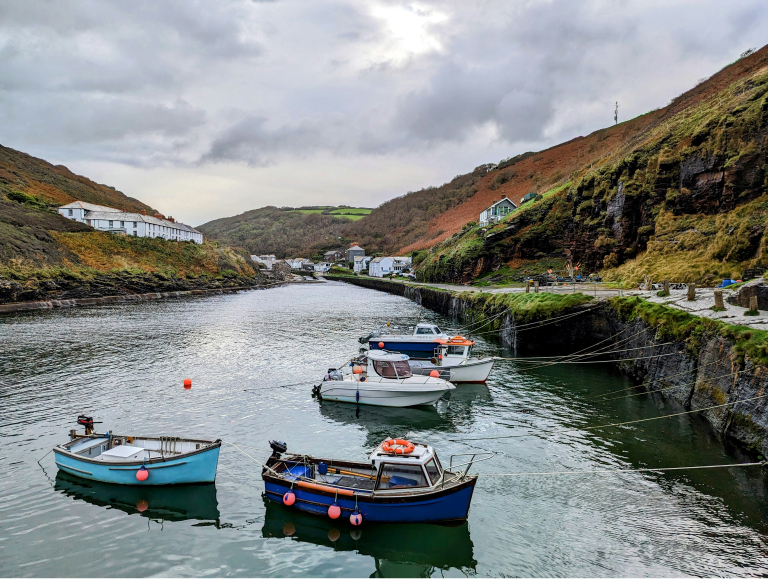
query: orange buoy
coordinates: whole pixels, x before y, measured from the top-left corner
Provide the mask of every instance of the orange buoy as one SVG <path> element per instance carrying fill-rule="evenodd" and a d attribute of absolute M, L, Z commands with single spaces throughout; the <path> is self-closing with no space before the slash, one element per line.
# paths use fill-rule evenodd
<path fill-rule="evenodd" d="M 350 516 L 350 523 L 354 526 L 360 526 L 362 523 L 363 518 L 361 513 L 359 511 L 355 510 Z"/>
<path fill-rule="evenodd" d="M 378 345 L 380 349 L 384 349 L 385 344 L 383 343 L 385 342 L 379 342 Z"/>
<path fill-rule="evenodd" d="M 286 506 L 290 506 L 294 504 L 295 500 L 295 494 L 291 491 L 287 491 L 283 496 L 283 502 Z"/>
<path fill-rule="evenodd" d="M 363 368 L 361 366 L 357 365 L 354 365 L 352 370 L 353 374 L 360 374 L 363 372 Z"/>
<path fill-rule="evenodd" d="M 337 519 L 340 517 L 341 513 L 341 509 L 337 503 L 333 503 L 328 509 L 328 514 L 331 519 Z"/>
<path fill-rule="evenodd" d="M 439 378 L 440 375 L 438 371 L 436 370 L 432 370 L 429 375 L 434 378 Z"/>
<path fill-rule="evenodd" d="M 192 383 L 191 379 L 187 378 L 183 380 L 183 385 L 185 389 L 189 389 L 192 387 Z"/>
<path fill-rule="evenodd" d="M 143 499 L 142 499 L 137 502 L 136 507 L 139 512 L 143 512 L 147 510 L 149 506 L 147 501 Z"/>
<path fill-rule="evenodd" d="M 148 479 L 149 475 L 149 471 L 142 465 L 142 466 L 136 473 L 136 479 L 143 482 L 144 481 Z"/>

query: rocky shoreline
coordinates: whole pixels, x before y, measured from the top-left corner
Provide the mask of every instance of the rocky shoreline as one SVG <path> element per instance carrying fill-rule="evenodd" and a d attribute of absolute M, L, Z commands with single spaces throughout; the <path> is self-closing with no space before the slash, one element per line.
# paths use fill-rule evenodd
<path fill-rule="evenodd" d="M 768 456 L 768 368 L 762 347 L 751 344 L 755 330 L 736 329 L 719 322 L 695 317 L 658 304 L 649 304 L 638 297 L 595 300 L 558 311 L 555 316 L 538 314 L 533 310 L 515 309 L 496 296 L 485 294 L 461 294 L 426 287 L 412 286 L 368 278 L 328 277 L 364 287 L 401 295 L 435 311 L 469 322 L 494 318 L 485 329 L 497 330 L 504 345 L 523 355 L 564 355 L 585 349 L 603 342 L 621 342 L 619 348 L 625 352 L 604 355 L 602 359 L 612 359 L 623 372 L 632 378 L 638 389 L 653 392 L 660 402 L 671 407 L 666 413 L 694 410 L 711 425 L 725 441 L 733 442 L 750 452 L 760 456 Z M 566 321 L 537 326 L 534 322 L 558 316 L 570 316 Z"/>
<path fill-rule="evenodd" d="M 216 278 L 201 276 L 194 278 L 183 278 L 154 273 L 142 273 L 116 272 L 97 275 L 91 278 L 66 277 L 22 282 L 0 277 L 0 312 L 6 312 L 64 307 L 85 306 L 135 300 L 161 298 L 266 288 L 272 285 L 260 277 L 236 276 Z"/>

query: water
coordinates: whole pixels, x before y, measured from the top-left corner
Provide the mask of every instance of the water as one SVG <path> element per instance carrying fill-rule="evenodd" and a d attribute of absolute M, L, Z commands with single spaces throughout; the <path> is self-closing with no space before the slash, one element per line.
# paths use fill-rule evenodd
<path fill-rule="evenodd" d="M 600 402 L 594 395 L 630 386 L 621 375 L 603 365 L 523 369 L 511 361 L 499 362 L 486 385 L 462 385 L 435 408 L 386 410 L 318 402 L 310 397 L 310 386 L 270 388 L 319 378 L 328 367 L 340 364 L 358 349 L 357 339 L 379 321 L 413 322 L 421 315 L 446 326 L 454 323 L 405 299 L 344 284 L 328 283 L 218 296 L 0 316 L 0 575 L 7 576 L 460 576 L 464 575 L 583 576 L 765 575 L 768 568 L 766 479 L 758 468 L 701 471 L 479 478 L 467 524 L 456 527 L 364 524 L 358 537 L 348 525 L 264 502 L 258 464 L 224 444 L 215 485 L 177 489 L 124 488 L 89 483 L 58 475 L 51 454 L 35 462 L 68 435 L 79 413 L 91 414 L 115 432 L 217 437 L 246 446 L 247 453 L 264 460 L 269 438 L 287 440 L 290 450 L 362 460 L 383 438 L 394 435 L 434 444 L 445 461 L 450 454 L 481 448 L 500 453 L 477 468 L 484 473 L 634 468 L 741 462 L 747 458 L 724 446 L 699 418 L 688 416 L 623 427 L 555 435 L 540 432 L 652 417 L 679 409 L 645 395 Z M 453 439 L 528 433 L 536 436 L 460 443 Z M 477 353 L 510 356 L 496 343 L 480 340 Z M 181 388 L 185 376 L 194 379 L 191 391 Z"/>

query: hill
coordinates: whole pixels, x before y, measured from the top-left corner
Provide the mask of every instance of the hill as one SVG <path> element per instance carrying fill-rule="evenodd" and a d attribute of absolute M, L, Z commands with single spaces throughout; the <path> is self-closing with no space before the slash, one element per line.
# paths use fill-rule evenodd
<path fill-rule="evenodd" d="M 512 173 L 496 167 L 481 180 L 475 196 L 432 220 L 429 228 L 444 230 L 429 251 L 419 255 L 421 279 L 467 282 L 482 276 L 506 277 L 563 267 L 566 261 L 581 264 L 583 273 L 602 271 L 604 278 L 637 282 L 645 276 L 711 284 L 718 277 L 739 277 L 748 268 L 768 266 L 765 226 L 768 215 L 768 175 L 765 168 L 768 145 L 768 46 L 735 62 L 657 111 L 537 154 L 515 164 Z M 473 227 L 470 221 L 502 191 L 517 202 L 527 191 L 543 194 L 534 202 L 525 204 L 501 222 L 489 228 Z M 415 242 L 405 249 L 425 249 L 431 242 Z"/>
<path fill-rule="evenodd" d="M 0 145 L 0 193 L 11 194 L 15 191 L 24 193 L 44 202 L 55 205 L 62 205 L 78 200 L 131 211 L 145 210 L 149 213 L 157 213 L 151 207 L 134 198 L 125 195 L 112 187 L 96 183 L 87 178 L 73 173 L 63 165 L 53 165 L 46 161 Z"/>
<path fill-rule="evenodd" d="M 270 206 L 249 211 L 236 216 L 214 220 L 198 227 L 205 235 L 234 247 L 242 248 L 252 255 L 263 254 L 275 254 L 278 258 L 311 256 L 329 249 L 335 249 L 346 243 L 345 228 L 355 220 L 365 221 L 372 209 L 341 206 L 304 207 L 298 208 Z"/>

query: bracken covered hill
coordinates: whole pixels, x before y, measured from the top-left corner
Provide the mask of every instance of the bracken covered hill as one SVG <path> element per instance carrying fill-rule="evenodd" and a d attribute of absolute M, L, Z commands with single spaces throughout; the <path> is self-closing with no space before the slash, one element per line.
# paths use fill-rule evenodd
<path fill-rule="evenodd" d="M 46 161 L 7 147 L 0 146 L 0 191 L 6 194 L 19 191 L 45 202 L 56 205 L 62 205 L 77 200 L 133 211 L 144 209 L 151 213 L 156 213 L 153 209 L 135 198 L 129 197 L 111 187 L 96 183 L 87 178 L 73 173 L 64 165 L 54 165 Z"/>
<path fill-rule="evenodd" d="M 708 283 L 721 276 L 737 276 L 748 268 L 768 264 L 764 235 L 768 208 L 766 164 L 768 128 L 768 47 L 741 59 L 657 111 L 525 158 L 508 169 L 494 169 L 481 179 L 475 196 L 430 222 L 430 229 L 445 230 L 428 244 L 414 243 L 404 249 L 433 248 L 419 259 L 422 279 L 467 281 L 491 273 L 533 272 L 563 265 L 567 259 L 580 264 L 585 274 L 602 270 L 606 277 L 636 282 L 645 275 Z M 535 202 L 526 204 L 489 230 L 465 225 L 503 192 L 516 201 L 529 191 L 544 194 Z"/>

